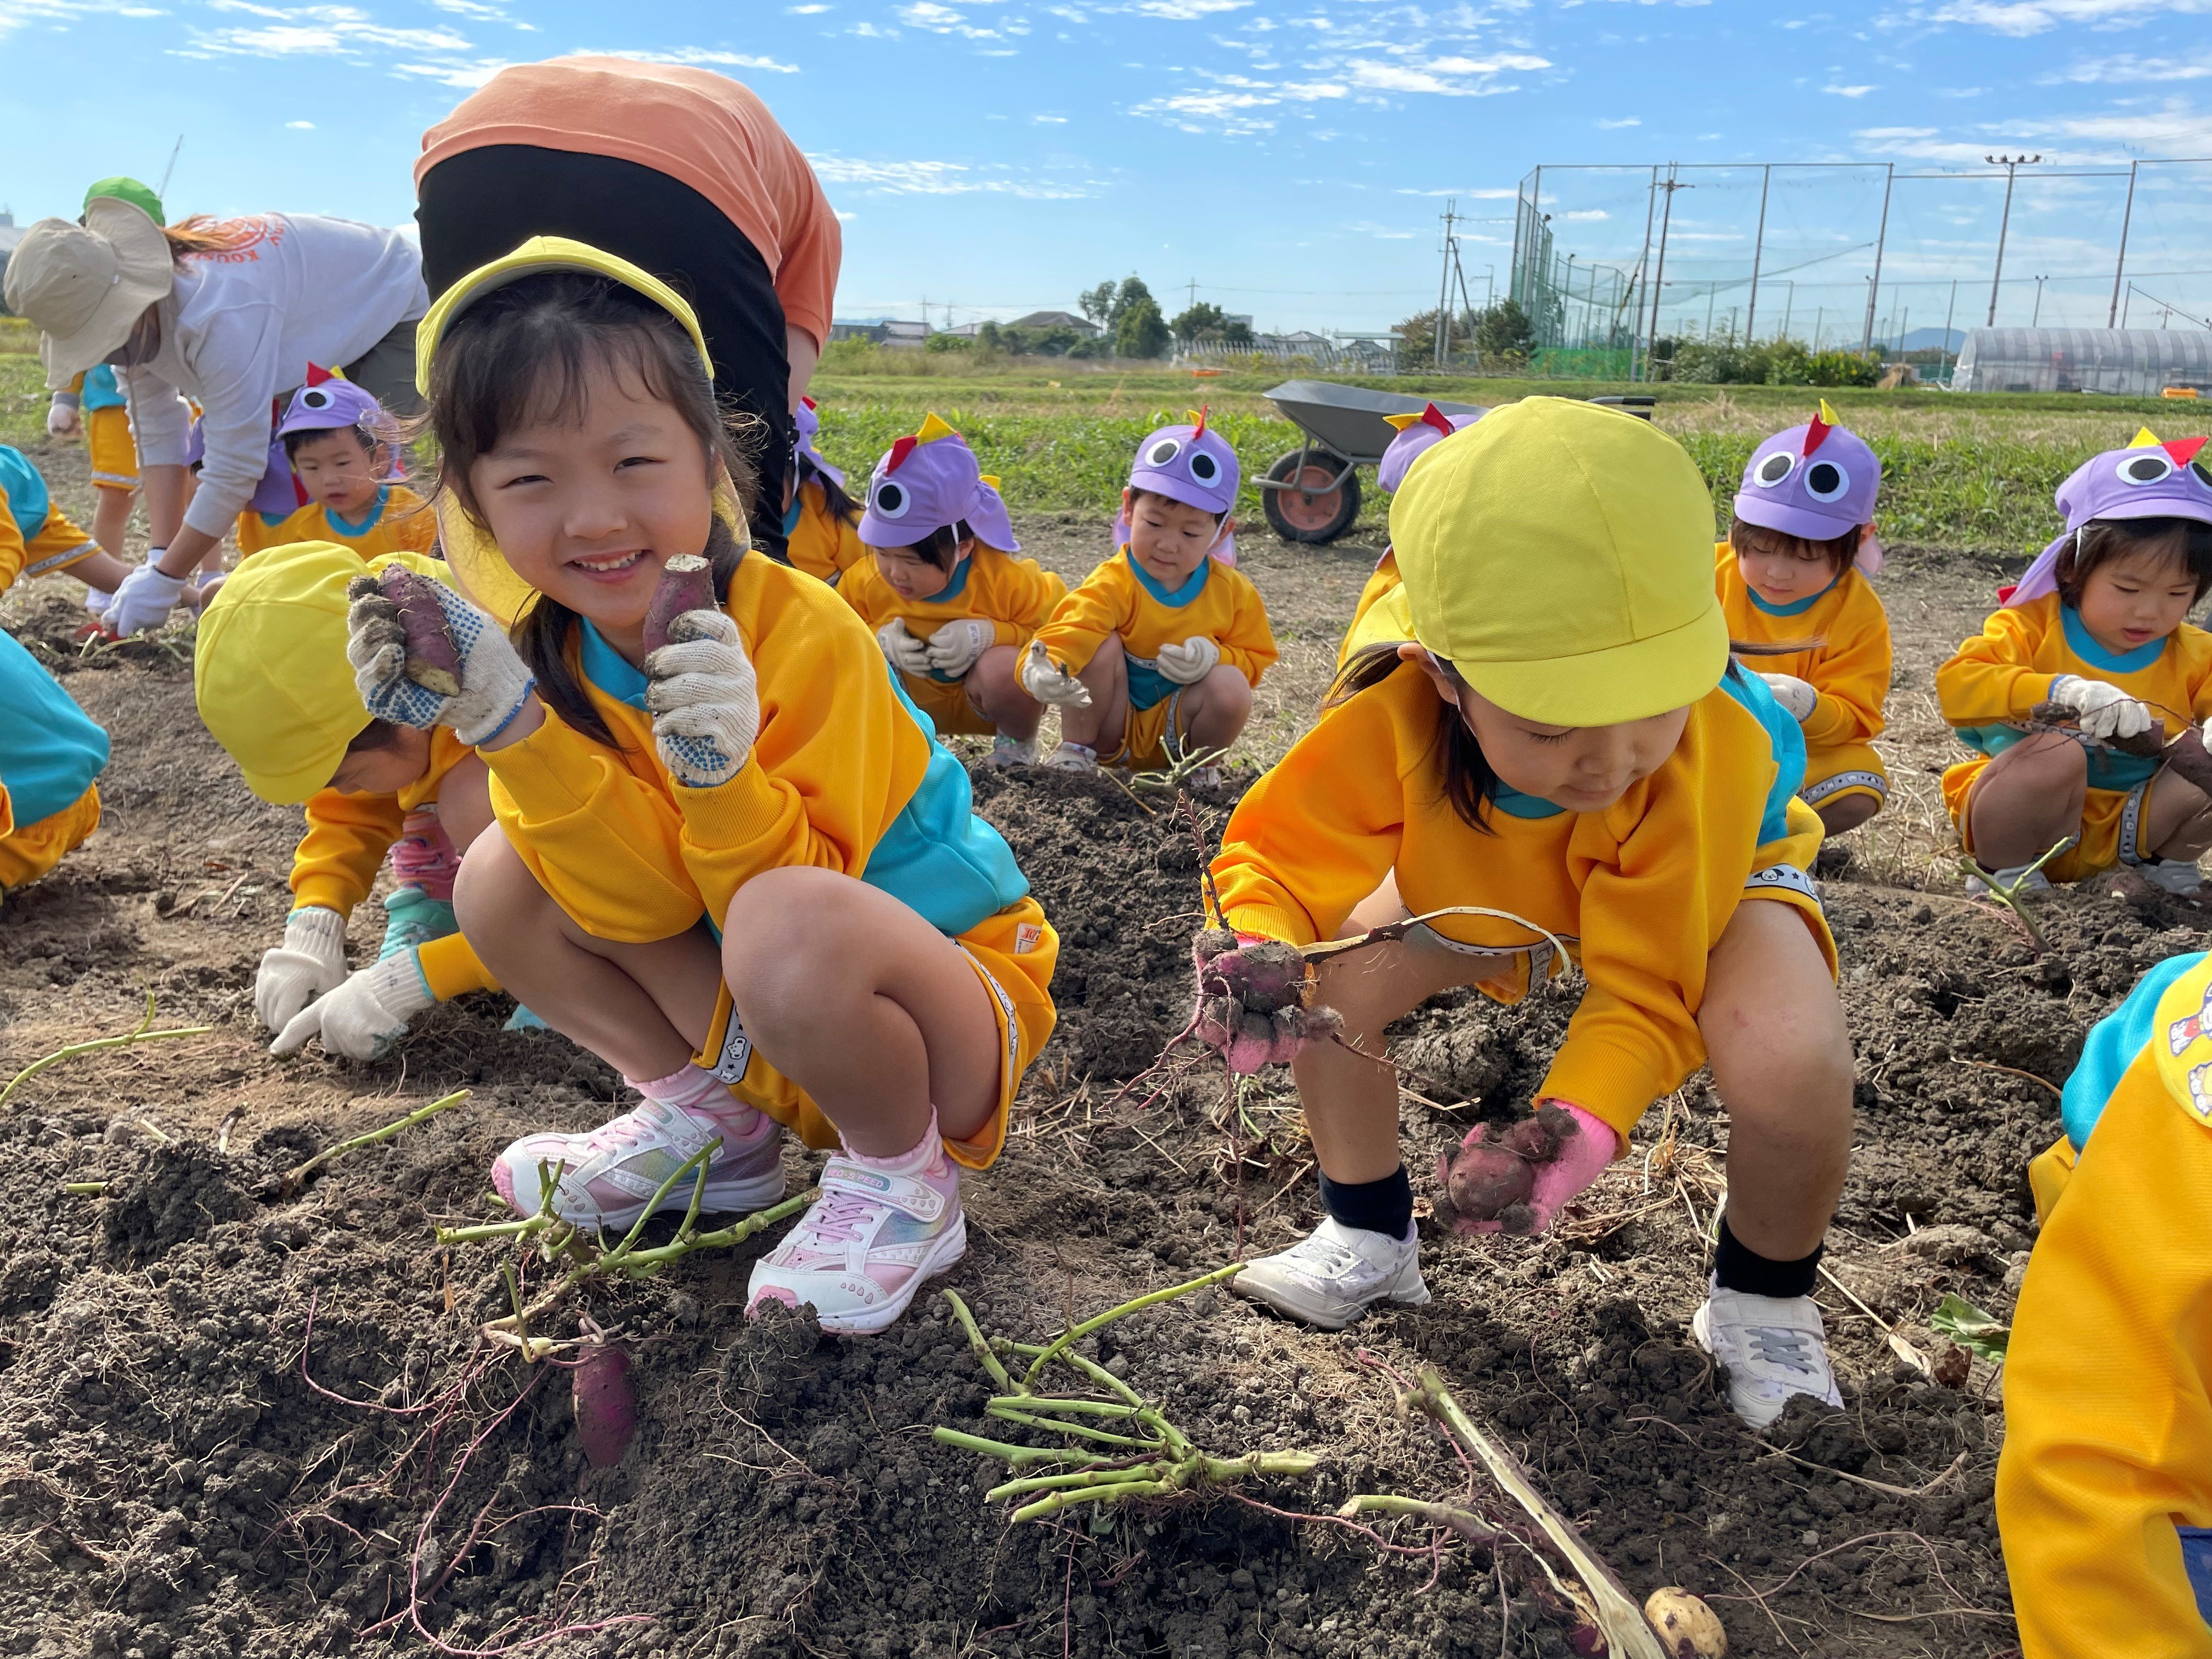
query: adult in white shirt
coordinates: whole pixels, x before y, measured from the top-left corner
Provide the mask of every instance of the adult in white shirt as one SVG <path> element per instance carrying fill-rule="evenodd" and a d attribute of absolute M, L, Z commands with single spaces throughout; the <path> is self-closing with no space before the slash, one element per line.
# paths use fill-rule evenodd
<path fill-rule="evenodd" d="M 57 218 L 39 221 L 19 242 L 6 269 L 7 306 L 37 325 L 49 388 L 61 388 L 98 362 L 116 365 L 129 398 L 153 544 L 147 562 L 122 583 L 104 620 L 118 634 L 159 627 L 253 494 L 269 465 L 272 410 L 305 380 L 308 364 L 338 367 L 398 414 L 420 406 L 414 386 L 414 325 L 428 307 L 417 249 L 398 232 L 324 216 L 271 215 L 218 222 L 198 216 L 165 229 L 133 204 L 102 198 L 89 203 L 82 226 Z M 205 454 L 189 507 L 185 507 L 189 398 L 201 408 Z"/>

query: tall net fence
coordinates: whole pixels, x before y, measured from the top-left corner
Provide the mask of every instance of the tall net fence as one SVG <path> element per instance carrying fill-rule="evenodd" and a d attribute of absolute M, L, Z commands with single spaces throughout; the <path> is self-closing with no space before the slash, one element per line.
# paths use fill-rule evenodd
<path fill-rule="evenodd" d="M 1639 374 L 1663 371 L 1673 343 L 1798 343 L 1809 350 L 1873 351 L 1916 363 L 1925 378 L 1944 378 L 1968 331 L 1982 327 L 2212 329 L 2212 159 L 2089 166 L 2039 163 L 1944 170 L 1880 164 L 1552 166 L 1535 167 L 1520 185 L 1509 292 L 1531 319 L 1542 349 L 1622 355 Z"/>

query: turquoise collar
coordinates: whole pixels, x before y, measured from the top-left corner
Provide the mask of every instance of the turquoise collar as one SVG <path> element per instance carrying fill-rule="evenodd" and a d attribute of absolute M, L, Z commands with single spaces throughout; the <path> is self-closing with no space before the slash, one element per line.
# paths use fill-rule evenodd
<path fill-rule="evenodd" d="M 621 702 L 641 711 L 646 710 L 647 677 L 630 664 L 605 638 L 588 619 L 580 619 L 582 627 L 581 665 L 586 680 Z"/>
<path fill-rule="evenodd" d="M 345 536 L 356 537 L 367 534 L 380 520 L 388 504 L 391 488 L 387 485 L 380 489 L 374 501 L 362 519 L 357 522 L 348 520 L 334 511 L 325 507 L 325 516 L 331 526 Z"/>
<path fill-rule="evenodd" d="M 2170 636 L 2162 636 L 2125 653 L 2112 653 L 2096 641 L 2081 621 L 2077 610 L 2062 604 L 2061 611 L 2064 638 L 2070 651 L 2087 665 L 2112 673 L 2133 673 L 2147 668 L 2160 659 Z"/>
<path fill-rule="evenodd" d="M 1133 551 L 1125 544 L 1121 550 L 1122 556 L 1137 580 L 1153 599 L 1171 608 L 1183 608 L 1198 599 L 1206 585 L 1210 567 L 1214 562 L 1210 554 L 1201 559 L 1198 567 L 1179 588 L 1170 590 L 1149 574 L 1134 558 Z"/>
<path fill-rule="evenodd" d="M 787 538 L 794 532 L 800 520 L 804 505 L 802 495 L 795 489 L 792 501 L 785 514 L 781 526 L 782 532 Z"/>
<path fill-rule="evenodd" d="M 1842 580 L 1845 572 L 1838 574 L 1826 586 L 1806 599 L 1786 605 L 1778 605 L 1765 601 L 1747 580 L 1746 587 L 1747 594 L 1753 606 L 1763 614 L 1780 617 L 1791 617 L 1804 614 L 1830 592 Z"/>
<path fill-rule="evenodd" d="M 1547 799 L 1516 790 L 1500 781 L 1495 781 L 1489 798 L 1492 804 L 1509 816 L 1528 820 L 1548 818 L 1565 812 L 1567 809 Z"/>
<path fill-rule="evenodd" d="M 959 562 L 946 586 L 937 593 L 916 603 L 933 605 L 949 603 L 958 599 L 965 590 L 975 561 L 972 554 Z"/>

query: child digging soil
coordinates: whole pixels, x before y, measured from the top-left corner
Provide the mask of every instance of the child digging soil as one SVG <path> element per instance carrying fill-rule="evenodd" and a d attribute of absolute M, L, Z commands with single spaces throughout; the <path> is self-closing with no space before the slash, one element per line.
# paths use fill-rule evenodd
<path fill-rule="evenodd" d="M 449 726 L 490 766 L 499 830 L 470 848 L 455 893 L 463 931 L 507 986 L 559 1030 L 635 1080 L 639 1103 L 591 1133 L 526 1135 L 495 1160 L 493 1183 L 518 1212 L 620 1229 L 642 1214 L 667 1176 L 702 1152 L 707 1208 L 755 1211 L 783 1194 L 779 1124 L 836 1152 L 820 1175 L 821 1198 L 752 1273 L 746 1306 L 811 1304 L 831 1331 L 881 1331 L 966 1249 L 958 1170 L 995 1160 L 1023 1071 L 1050 1034 L 1056 939 L 1002 838 L 972 814 L 967 775 L 897 690 L 867 629 L 836 592 L 739 543 L 751 480 L 715 403 L 708 352 L 691 309 L 667 287 L 628 262 L 565 239 L 536 238 L 449 288 L 423 321 L 419 356 L 439 449 L 442 541 L 475 605 L 435 586 L 459 659 L 447 693 L 410 670 L 408 621 L 385 595 L 356 602 L 349 653 L 370 712 L 409 727 Z M 654 633 L 666 579 L 708 600 Z M 684 1208 L 688 1182 L 663 1201 Z"/>
<path fill-rule="evenodd" d="M 2197 459 L 2203 437 L 2162 444 L 2144 430 L 2129 447 L 2097 455 L 2075 471 L 2055 494 L 2068 529 L 2040 555 L 1983 628 L 1936 672 L 1943 717 L 1980 757 L 1952 766 L 1943 775 L 1943 796 L 1963 845 L 1991 883 L 2005 887 L 2077 881 L 2122 866 L 2166 892 L 2193 896 L 2203 889 L 2197 860 L 2212 844 L 2212 798 L 2156 759 L 2118 752 L 2112 744 L 2151 735 L 2168 738 L 2212 714 L 2212 635 L 2185 620 L 2212 585 L 2212 478 Z M 2071 727 L 2038 726 L 2044 704 Z"/>
<path fill-rule="evenodd" d="M 1425 1303 L 1411 1186 L 1399 1152 L 1396 1076 L 1379 1057 L 1389 1024 L 1444 989 L 1467 984 L 1509 1002 L 1562 969 L 1554 939 L 1579 959 L 1589 984 L 1537 1098 L 1545 1109 L 1496 1146 L 1478 1129 L 1449 1181 L 1468 1230 L 1540 1231 L 1618 1155 L 1644 1110 L 1707 1059 L 1730 1117 L 1730 1192 L 1711 1292 L 1693 1322 L 1697 1339 L 1729 1369 L 1730 1402 L 1747 1422 L 1766 1424 L 1796 1392 L 1838 1404 L 1812 1288 L 1823 1237 L 1845 1173 L 1852 1126 L 1852 1060 L 1835 990 L 1833 946 L 1807 869 L 1820 841 L 1818 818 L 1795 797 L 1803 766 L 1799 730 L 1756 677 L 1736 665 L 1711 577 L 1713 508 L 1695 465 L 1674 442 L 1632 416 L 1559 399 L 1528 398 L 1436 444 L 1395 499 L 1391 527 L 1404 585 L 1376 608 L 1398 605 L 1407 633 L 1355 653 L 1318 724 L 1237 807 L 1212 870 L 1223 923 L 1244 945 L 1200 964 L 1201 1030 L 1237 1070 L 1290 1060 L 1318 1162 L 1327 1220 L 1291 1250 L 1253 1262 L 1232 1288 L 1314 1324 L 1338 1329 L 1376 1302 Z M 1320 959 L 1310 999 L 1341 1019 L 1276 1020 L 1269 1031 L 1223 1018 L 1222 987 L 1279 972 L 1238 958 L 1396 924 L 1389 938 Z M 1484 906 L 1528 920 L 1435 914 L 1454 906 Z"/>
<path fill-rule="evenodd" d="M 817 406 L 812 398 L 803 398 L 793 414 L 794 427 L 794 494 L 784 520 L 787 556 L 793 566 L 836 586 L 846 572 L 864 560 L 867 553 L 857 533 L 862 509 L 845 490 L 845 473 L 825 460 L 816 444 L 820 425 Z"/>

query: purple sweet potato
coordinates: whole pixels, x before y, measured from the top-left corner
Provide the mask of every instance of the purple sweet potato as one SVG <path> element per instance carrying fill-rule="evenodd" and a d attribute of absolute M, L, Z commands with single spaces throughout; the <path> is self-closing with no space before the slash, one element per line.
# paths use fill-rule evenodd
<path fill-rule="evenodd" d="M 643 646 L 647 655 L 670 642 L 669 629 L 678 617 L 690 611 L 715 609 L 712 567 L 708 558 L 695 555 L 678 555 L 666 559 L 643 626 Z"/>
<path fill-rule="evenodd" d="M 380 587 L 397 611 L 405 639 L 404 673 L 410 681 L 443 696 L 455 696 L 461 690 L 462 656 L 435 592 L 434 580 L 400 566 L 393 566 L 380 573 Z"/>
<path fill-rule="evenodd" d="M 607 1468 L 619 1462 L 635 1431 L 637 1416 L 635 1393 L 629 1376 L 630 1360 L 627 1352 L 619 1346 L 602 1344 L 589 1347 L 572 1371 L 573 1407 L 578 1437 L 592 1468 Z"/>
<path fill-rule="evenodd" d="M 1456 1156 L 1448 1158 L 1442 1171 L 1453 1208 L 1460 1218 L 1469 1221 L 1498 1220 L 1510 1208 L 1525 1204 L 1534 1193 L 1534 1168 L 1528 1158 L 1488 1137 L 1486 1126 L 1483 1139 L 1462 1147 Z"/>
<path fill-rule="evenodd" d="M 2209 750 L 2197 727 L 2187 726 L 2169 744 L 2158 726 L 2130 738 L 2106 739 L 2103 746 L 2138 757 L 2162 761 L 2179 779 L 2212 794 L 2212 750 Z M 2079 719 L 2075 711 L 2056 702 L 2038 703 L 2030 712 L 2030 720 L 2041 724 L 2063 725 Z"/>

